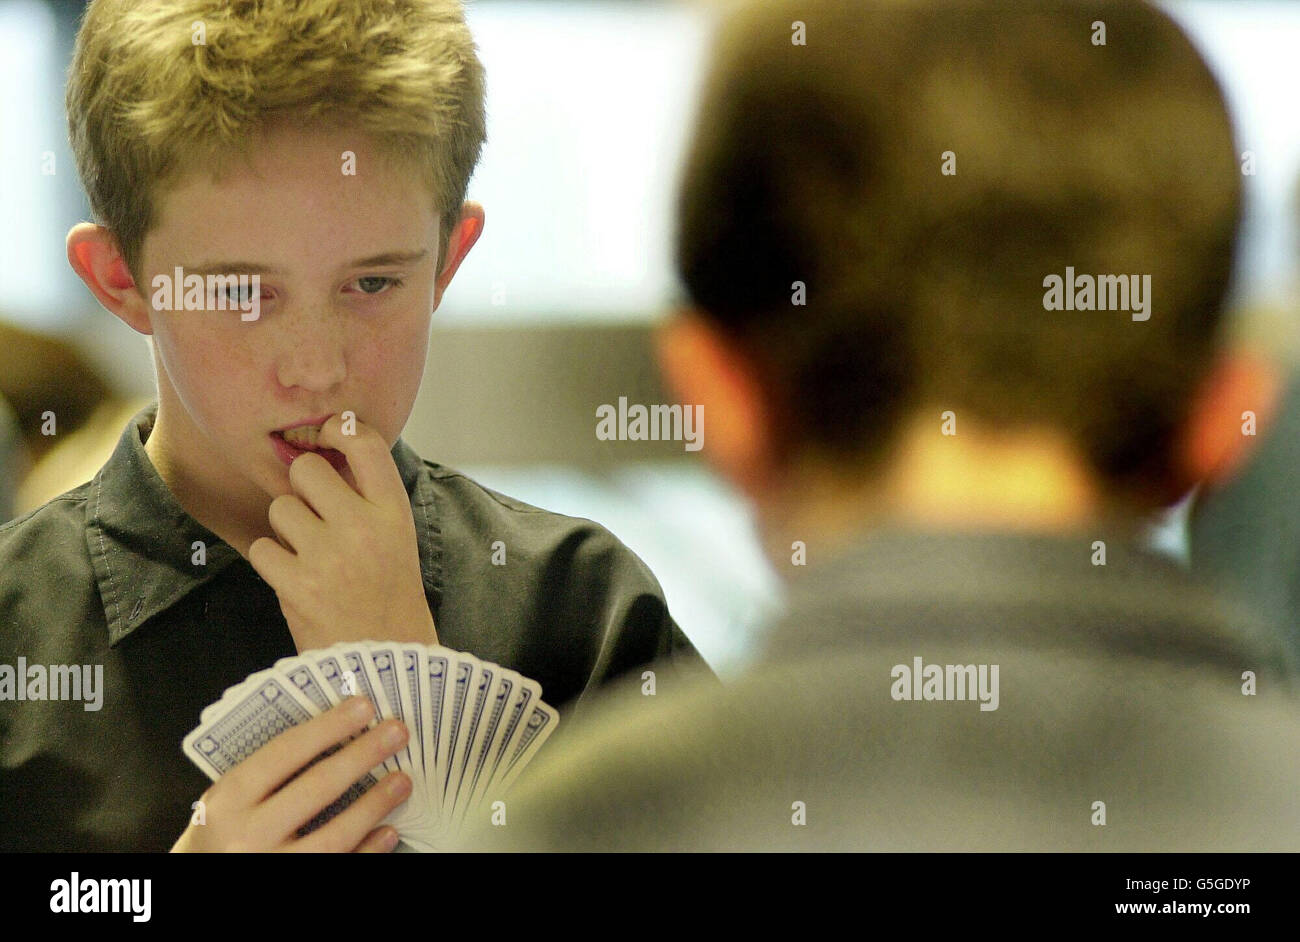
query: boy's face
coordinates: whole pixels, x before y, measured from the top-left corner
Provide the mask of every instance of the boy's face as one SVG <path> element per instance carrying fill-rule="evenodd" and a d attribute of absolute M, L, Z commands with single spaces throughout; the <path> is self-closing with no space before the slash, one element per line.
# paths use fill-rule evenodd
<path fill-rule="evenodd" d="M 283 123 L 266 131 L 249 162 L 233 161 L 228 176 L 218 181 L 206 172 L 191 174 L 159 194 L 156 222 L 144 241 L 141 266 L 159 376 L 161 445 L 168 465 L 191 480 L 215 486 L 220 479 L 231 492 L 251 484 L 272 497 L 291 492 L 287 466 L 272 432 L 349 409 L 393 445 L 410 414 L 424 371 L 431 317 L 446 284 L 437 282 L 439 219 L 418 175 L 387 163 L 364 133 L 341 130 L 305 130 Z M 176 267 L 188 274 L 260 274 L 260 308 L 256 320 L 245 320 L 240 311 L 154 310 L 154 276 L 173 278 Z M 355 154 L 355 174 L 344 174 L 346 151 Z"/>

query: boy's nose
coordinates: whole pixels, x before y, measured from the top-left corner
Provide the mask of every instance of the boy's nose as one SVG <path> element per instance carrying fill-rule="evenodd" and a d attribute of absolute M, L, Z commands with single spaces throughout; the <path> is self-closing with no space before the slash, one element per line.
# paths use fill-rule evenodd
<path fill-rule="evenodd" d="M 301 387 L 315 392 L 328 391 L 342 382 L 346 375 L 345 343 L 342 326 L 338 318 L 326 315 L 317 317 L 299 317 L 286 324 L 277 365 L 277 377 L 280 384 L 286 388 Z"/>

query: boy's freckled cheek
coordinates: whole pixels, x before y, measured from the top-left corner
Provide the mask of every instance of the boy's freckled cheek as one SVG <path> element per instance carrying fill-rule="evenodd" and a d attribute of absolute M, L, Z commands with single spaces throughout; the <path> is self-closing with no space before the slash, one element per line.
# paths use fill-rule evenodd
<path fill-rule="evenodd" d="M 258 394 L 261 390 L 253 388 L 260 373 L 257 368 L 257 354 L 242 343 L 224 342 L 218 337 L 201 337 L 194 335 L 174 344 L 167 352 L 173 382 L 186 387 L 191 396 L 200 397 L 207 401 L 220 400 L 224 409 L 241 409 L 244 400 Z"/>
<path fill-rule="evenodd" d="M 223 376 L 232 381 L 245 375 L 257 360 L 257 354 L 244 343 L 220 337 L 209 337 L 207 342 L 191 350 L 194 366 L 207 375 Z"/>

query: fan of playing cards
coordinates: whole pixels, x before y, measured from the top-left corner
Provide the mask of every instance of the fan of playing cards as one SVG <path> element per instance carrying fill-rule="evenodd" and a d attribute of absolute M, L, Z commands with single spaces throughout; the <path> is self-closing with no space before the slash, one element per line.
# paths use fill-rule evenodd
<path fill-rule="evenodd" d="M 374 703 L 381 718 L 397 717 L 412 731 L 407 745 L 371 772 L 302 830 L 314 829 L 342 810 L 390 771 L 404 770 L 413 780 L 412 795 L 385 820 L 413 850 L 432 851 L 445 847 L 468 815 L 506 790 L 557 726 L 558 712 L 541 701 L 541 686 L 513 671 L 448 648 L 401 642 L 349 642 L 283 659 L 225 691 L 221 699 L 203 710 L 199 725 L 183 739 L 184 753 L 214 781 L 280 733 L 334 707 L 351 695 L 362 694 Z"/>

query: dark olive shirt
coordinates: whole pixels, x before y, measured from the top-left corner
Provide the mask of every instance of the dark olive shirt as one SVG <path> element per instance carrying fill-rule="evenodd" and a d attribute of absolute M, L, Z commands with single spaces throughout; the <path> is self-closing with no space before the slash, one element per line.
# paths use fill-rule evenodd
<path fill-rule="evenodd" d="M 0 668 L 71 666 L 103 667 L 100 709 L 86 699 L 17 699 L 18 689 L 0 690 L 0 850 L 167 850 L 187 826 L 192 805 L 211 783 L 181 752 L 182 738 L 227 687 L 297 651 L 273 590 L 234 549 L 186 513 L 161 479 L 144 450 L 157 410 L 154 404 L 136 414 L 107 462 L 91 481 L 0 527 Z M 699 656 L 669 616 L 661 588 L 642 561 L 602 527 L 592 522 L 543 511 L 489 490 L 455 471 L 421 459 L 400 438 L 391 452 L 411 498 L 424 585 L 441 643 L 518 671 L 540 683 L 545 701 L 562 709 L 609 679 L 664 656 L 682 666 L 699 667 Z"/>

